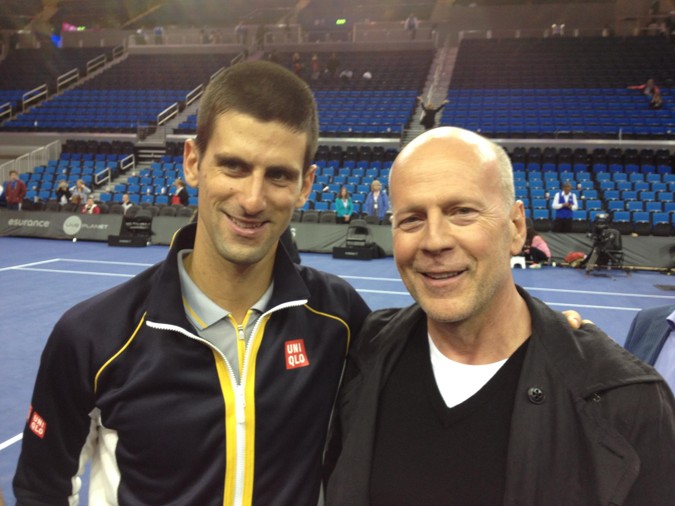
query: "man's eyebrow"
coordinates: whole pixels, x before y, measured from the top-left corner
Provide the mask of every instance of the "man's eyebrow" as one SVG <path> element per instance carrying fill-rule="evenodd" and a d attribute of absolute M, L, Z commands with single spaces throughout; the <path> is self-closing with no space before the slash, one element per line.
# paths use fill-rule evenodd
<path fill-rule="evenodd" d="M 217 165 L 238 165 L 246 167 L 251 167 L 251 164 L 239 156 L 227 154 L 214 154 L 214 160 Z"/>

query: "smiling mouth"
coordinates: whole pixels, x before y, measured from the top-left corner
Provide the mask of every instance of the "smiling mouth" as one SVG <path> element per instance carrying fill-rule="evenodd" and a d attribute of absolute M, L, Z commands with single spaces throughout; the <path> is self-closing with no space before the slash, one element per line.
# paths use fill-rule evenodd
<path fill-rule="evenodd" d="M 423 273 L 424 276 L 434 280 L 441 280 L 450 279 L 458 276 L 464 272 L 465 271 L 454 271 L 456 272 L 433 273 Z"/>
<path fill-rule="evenodd" d="M 256 229 L 261 228 L 264 224 L 264 222 L 258 221 L 252 222 L 246 221 L 242 221 L 230 215 L 228 215 L 229 218 L 235 226 L 244 229 Z"/>

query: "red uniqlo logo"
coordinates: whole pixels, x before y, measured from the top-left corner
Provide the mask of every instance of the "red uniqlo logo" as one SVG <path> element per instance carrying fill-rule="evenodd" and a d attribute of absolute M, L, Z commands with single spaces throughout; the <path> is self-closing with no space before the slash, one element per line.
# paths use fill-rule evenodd
<path fill-rule="evenodd" d="M 45 433 L 47 424 L 41 416 L 35 411 L 33 411 L 32 415 L 29 422 L 29 428 L 34 434 L 40 438 L 44 438 Z"/>
<path fill-rule="evenodd" d="M 285 345 L 286 367 L 287 370 L 309 366 L 310 364 L 306 352 L 303 338 L 298 340 L 286 341 Z"/>

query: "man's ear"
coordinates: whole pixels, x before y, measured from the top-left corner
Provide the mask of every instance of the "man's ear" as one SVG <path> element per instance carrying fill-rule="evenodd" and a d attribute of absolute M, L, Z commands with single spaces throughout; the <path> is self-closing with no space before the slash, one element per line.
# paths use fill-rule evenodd
<path fill-rule="evenodd" d="M 198 187 L 199 174 L 200 154 L 194 139 L 189 139 L 184 142 L 183 169 L 186 183 L 190 186 L 195 188 Z"/>
<path fill-rule="evenodd" d="M 304 174 L 302 178 L 302 187 L 295 206 L 298 209 L 302 207 L 308 199 L 310 194 L 315 175 L 317 169 L 317 165 L 311 165 L 308 169 Z"/>
<path fill-rule="evenodd" d="M 525 216 L 523 202 L 518 200 L 512 205 L 510 215 L 511 228 L 512 232 L 511 251 L 511 255 L 519 255 L 521 252 L 526 239 L 527 231 L 526 219 Z"/>

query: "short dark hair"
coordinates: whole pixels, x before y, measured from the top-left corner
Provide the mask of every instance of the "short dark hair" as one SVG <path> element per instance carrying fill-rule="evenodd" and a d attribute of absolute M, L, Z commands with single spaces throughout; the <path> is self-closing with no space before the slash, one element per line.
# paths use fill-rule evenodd
<path fill-rule="evenodd" d="M 235 111 L 252 116 L 260 121 L 277 121 L 289 127 L 294 131 L 307 134 L 307 148 L 303 170 L 307 170 L 316 152 L 319 132 L 317 107 L 311 90 L 305 82 L 290 71 L 277 64 L 265 61 L 246 61 L 231 66 L 214 77 L 208 85 L 200 101 L 197 124 L 196 144 L 199 151 L 204 154 L 212 134 L 217 117 L 229 111 Z"/>

